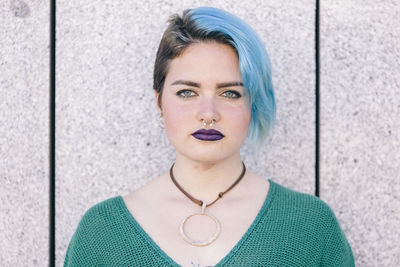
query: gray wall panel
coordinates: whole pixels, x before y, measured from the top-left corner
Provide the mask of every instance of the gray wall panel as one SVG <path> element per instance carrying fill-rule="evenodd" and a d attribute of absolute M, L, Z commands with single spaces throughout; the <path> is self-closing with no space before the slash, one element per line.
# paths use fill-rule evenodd
<path fill-rule="evenodd" d="M 0 266 L 45 266 L 48 261 L 48 140 L 48 112 L 49 42 L 49 4 L 42 1 L 31 1 L 14 0 L 10 1 L 2 1 L 0 5 L 0 100 L 0 218 Z"/>
<path fill-rule="evenodd" d="M 400 89 L 399 59 L 400 55 L 400 34 L 399 5 L 398 1 L 322 1 L 321 28 L 321 82 L 321 157 L 321 197 L 331 205 L 338 216 L 353 248 L 358 266 L 400 266 L 400 233 L 398 229 L 400 222 L 400 183 L 398 179 L 400 166 Z"/>
<path fill-rule="evenodd" d="M 223 8 L 241 17 L 254 27 L 264 41 L 272 59 L 278 109 L 278 121 L 273 141 L 256 155 L 246 147 L 242 152 L 249 167 L 265 177 L 269 177 L 294 189 L 310 193 L 314 192 L 314 10 L 313 1 L 152 1 L 105 1 L 85 3 L 75 0 L 59 2 L 57 8 L 57 32 L 58 36 L 57 51 L 57 260 L 58 267 L 62 264 L 69 241 L 83 213 L 95 203 L 117 194 L 124 194 L 137 188 L 168 169 L 175 156 L 159 126 L 152 88 L 152 70 L 156 50 L 169 15 L 187 8 L 202 5 L 210 5 Z"/>

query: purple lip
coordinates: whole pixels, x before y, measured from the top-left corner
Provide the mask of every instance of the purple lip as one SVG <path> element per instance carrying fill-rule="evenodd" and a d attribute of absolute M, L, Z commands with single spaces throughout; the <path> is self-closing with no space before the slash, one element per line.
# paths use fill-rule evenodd
<path fill-rule="evenodd" d="M 200 140 L 207 141 L 216 141 L 221 139 L 224 138 L 224 135 L 220 132 L 216 130 L 212 129 L 207 130 L 205 129 L 201 129 L 192 134 L 192 136 Z"/>

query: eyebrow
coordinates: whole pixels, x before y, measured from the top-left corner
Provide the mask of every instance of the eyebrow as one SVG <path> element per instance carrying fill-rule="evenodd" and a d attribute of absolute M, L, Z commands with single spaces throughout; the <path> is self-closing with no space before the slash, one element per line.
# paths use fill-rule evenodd
<path fill-rule="evenodd" d="M 189 86 L 196 87 L 200 88 L 200 84 L 195 82 L 184 80 L 178 80 L 174 81 L 171 85 L 185 85 Z"/>
<path fill-rule="evenodd" d="M 170 85 L 185 85 L 200 88 L 200 84 L 198 83 L 186 80 L 176 80 Z M 242 82 L 238 81 L 233 81 L 235 82 L 230 82 L 218 83 L 217 86 L 218 89 L 221 88 L 236 86 L 244 86 Z"/>
<path fill-rule="evenodd" d="M 235 81 L 237 82 L 231 82 L 219 83 L 217 84 L 217 88 L 231 87 L 234 86 L 242 86 L 242 87 L 244 86 L 242 82 L 241 82 Z"/>

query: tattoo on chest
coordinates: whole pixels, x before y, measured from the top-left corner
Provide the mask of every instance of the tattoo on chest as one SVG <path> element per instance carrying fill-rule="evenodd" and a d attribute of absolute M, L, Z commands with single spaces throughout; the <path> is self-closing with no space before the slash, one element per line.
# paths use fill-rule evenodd
<path fill-rule="evenodd" d="M 191 261 L 191 266 L 194 267 L 212 267 L 214 266 L 206 265 L 208 266 L 203 266 L 199 264 L 194 262 L 195 261 Z"/>

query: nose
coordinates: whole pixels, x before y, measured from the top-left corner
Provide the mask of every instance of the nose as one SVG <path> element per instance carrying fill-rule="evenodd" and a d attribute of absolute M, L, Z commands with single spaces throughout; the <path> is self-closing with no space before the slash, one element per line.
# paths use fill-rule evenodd
<path fill-rule="evenodd" d="M 212 126 L 220 120 L 220 115 L 216 101 L 213 97 L 205 97 L 200 103 L 197 115 L 197 120 L 203 124 Z"/>

